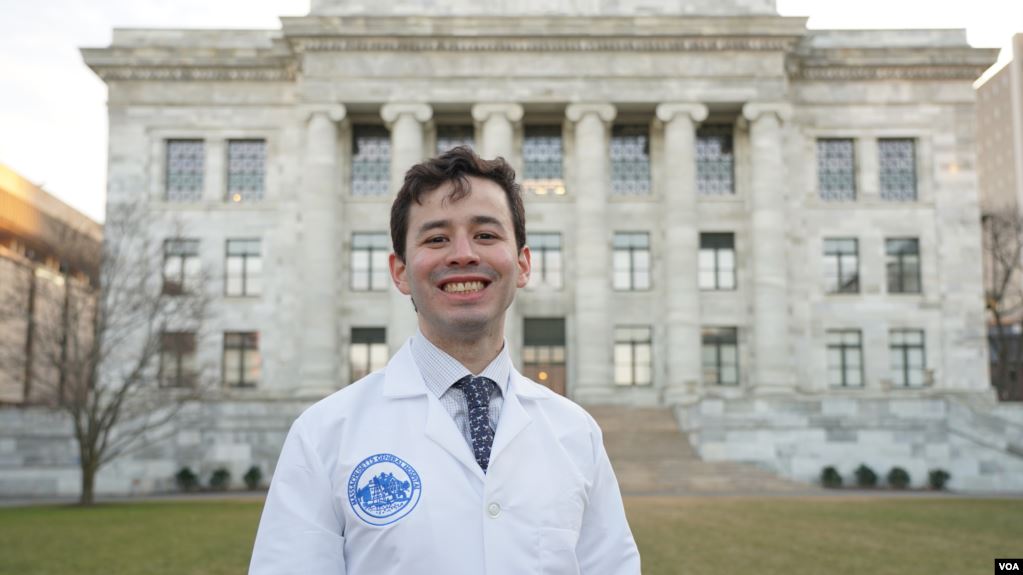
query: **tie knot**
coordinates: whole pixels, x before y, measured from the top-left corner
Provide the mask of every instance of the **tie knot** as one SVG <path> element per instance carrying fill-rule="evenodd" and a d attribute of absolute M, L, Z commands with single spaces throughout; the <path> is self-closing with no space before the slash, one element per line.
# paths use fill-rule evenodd
<path fill-rule="evenodd" d="M 488 378 L 484 377 L 476 377 L 469 375 L 456 382 L 454 386 L 461 389 L 465 396 L 467 404 L 470 410 L 479 407 L 489 406 L 491 391 L 491 387 L 495 382 Z"/>

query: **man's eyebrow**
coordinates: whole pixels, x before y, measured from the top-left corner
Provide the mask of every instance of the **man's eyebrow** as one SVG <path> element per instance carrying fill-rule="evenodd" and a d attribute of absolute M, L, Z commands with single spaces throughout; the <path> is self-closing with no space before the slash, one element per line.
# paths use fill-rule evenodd
<path fill-rule="evenodd" d="M 451 226 L 451 220 L 445 219 L 438 219 L 425 222 L 418 228 L 417 237 L 433 230 L 446 228 Z M 493 225 L 503 230 L 503 226 L 500 220 L 492 216 L 484 215 L 478 215 L 472 217 L 471 221 L 473 225 Z"/>
<path fill-rule="evenodd" d="M 416 235 L 421 235 L 431 230 L 449 227 L 451 223 L 450 220 L 443 219 L 441 220 L 431 220 L 423 223 L 419 228 Z"/>

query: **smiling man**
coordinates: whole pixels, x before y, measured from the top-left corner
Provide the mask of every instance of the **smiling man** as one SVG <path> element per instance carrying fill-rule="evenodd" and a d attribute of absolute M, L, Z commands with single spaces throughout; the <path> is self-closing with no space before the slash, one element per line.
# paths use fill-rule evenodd
<path fill-rule="evenodd" d="M 503 336 L 506 310 L 530 276 L 530 252 L 525 243 L 525 214 L 514 172 L 503 159 L 484 160 L 462 147 L 410 168 L 392 207 L 390 271 L 397 289 L 410 296 L 418 318 L 418 331 L 385 367 L 314 405 L 296 420 L 285 442 L 264 508 L 250 568 L 250 574 L 328 574 L 381 575 L 401 573 L 491 575 L 559 574 L 634 575 L 640 572 L 639 555 L 626 519 L 619 490 L 595 421 L 578 406 L 516 372 Z"/>

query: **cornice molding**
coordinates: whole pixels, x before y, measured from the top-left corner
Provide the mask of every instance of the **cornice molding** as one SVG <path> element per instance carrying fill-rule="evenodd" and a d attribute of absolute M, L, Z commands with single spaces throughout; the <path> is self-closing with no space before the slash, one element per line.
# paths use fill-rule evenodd
<path fill-rule="evenodd" d="M 296 52 L 373 51 L 406 52 L 429 51 L 470 52 L 581 52 L 604 51 L 672 52 L 743 51 L 787 51 L 792 49 L 799 40 L 795 37 L 775 37 L 771 36 L 741 37 L 712 36 L 707 37 L 611 38 L 463 38 L 424 37 L 420 38 L 344 38 L 288 37 Z"/>
<path fill-rule="evenodd" d="M 795 73 L 796 79 L 822 81 L 888 80 L 975 80 L 985 71 L 986 67 L 974 66 L 921 66 L 856 66 L 803 67 Z"/>
<path fill-rule="evenodd" d="M 121 66 L 96 66 L 92 68 L 103 81 L 247 81 L 268 82 L 295 81 L 296 75 L 294 67 L 231 67 L 227 66 L 207 67 L 199 67 L 182 65 L 166 66 L 138 66 L 125 65 Z"/>

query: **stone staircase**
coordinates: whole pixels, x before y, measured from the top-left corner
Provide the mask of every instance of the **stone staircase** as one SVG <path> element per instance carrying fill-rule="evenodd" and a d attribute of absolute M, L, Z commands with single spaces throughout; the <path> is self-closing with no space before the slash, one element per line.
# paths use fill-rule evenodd
<path fill-rule="evenodd" d="M 683 495 L 707 493 L 790 493 L 816 491 L 818 487 L 783 479 L 756 465 L 731 462 L 702 461 L 690 445 L 687 436 L 679 430 L 673 414 L 669 408 L 639 408 L 615 406 L 586 406 L 587 411 L 597 420 L 603 432 L 604 442 L 616 474 L 623 495 Z"/>

